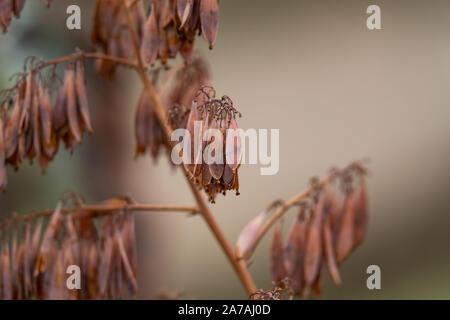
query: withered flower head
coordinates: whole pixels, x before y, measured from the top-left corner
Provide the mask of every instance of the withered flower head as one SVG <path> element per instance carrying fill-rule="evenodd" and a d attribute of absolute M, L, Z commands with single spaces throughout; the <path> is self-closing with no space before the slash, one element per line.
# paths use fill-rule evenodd
<path fill-rule="evenodd" d="M 288 290 L 291 295 L 297 295 L 307 298 L 320 295 L 322 274 L 325 266 L 328 270 L 331 279 L 337 286 L 341 286 L 342 282 L 338 267 L 363 240 L 365 236 L 367 227 L 367 193 L 365 181 L 366 169 L 359 163 L 354 163 L 340 171 L 333 171 L 325 182 L 320 183 L 315 179 L 312 183 L 311 188 L 302 201 L 291 203 L 280 209 L 284 212 L 293 206 L 300 206 L 300 210 L 293 222 L 285 243 L 282 236 L 281 223 L 274 226 L 270 252 L 270 269 L 271 279 L 274 284 L 279 284 L 288 280 Z M 266 211 L 252 219 L 241 232 L 236 245 L 236 256 L 245 261 L 249 261 L 270 212 Z M 272 291 L 259 291 L 250 299 L 273 299 Z M 336 187 L 330 183 L 338 179 L 341 183 L 341 188 Z"/>
<path fill-rule="evenodd" d="M 39 217 L 31 215 L 30 219 L 18 220 L 8 225 L 0 224 L 0 299 L 50 299 L 54 300 L 97 299 L 114 299 L 135 297 L 138 289 L 137 284 L 137 252 L 136 248 L 134 214 L 125 210 L 102 211 L 100 215 L 94 211 L 81 210 L 66 213 L 60 202 L 52 214 L 46 229 L 42 230 L 42 218 L 33 225 L 32 220 Z M 66 270 L 68 265 L 78 265 L 82 271 L 81 276 L 81 290 L 68 290 L 66 286 L 67 275 Z M 124 199 L 115 198 L 105 201 L 105 206 L 124 205 Z M 100 236 L 94 223 L 94 218 L 104 216 Z"/>
<path fill-rule="evenodd" d="M 186 61 L 191 56 L 196 33 L 202 34 L 205 39 L 209 44 L 211 49 L 215 40 L 218 26 L 219 12 L 219 5 L 218 0 L 159 0 L 153 1 L 144 25 L 141 46 L 141 55 L 145 64 L 150 67 L 158 58 L 164 65 L 169 58 L 175 58 L 178 51 Z"/>
<path fill-rule="evenodd" d="M 18 79 L 13 87 L 0 92 L 0 104 L 2 108 L 0 116 L 0 186 L 3 190 L 6 186 L 5 164 L 10 164 L 17 170 L 20 164 L 26 157 L 31 161 L 37 158 L 41 167 L 44 171 L 57 152 L 59 145 L 59 140 L 63 140 L 68 148 L 73 149 L 75 145 L 81 143 L 83 133 L 87 131 L 92 132 L 84 75 L 84 69 L 82 59 L 76 58 L 70 62 L 65 75 L 64 80 L 56 99 L 52 101 L 50 89 L 54 87 L 56 75 L 54 70 L 45 76 L 41 73 L 40 64 L 32 57 L 32 62 L 25 72 L 17 75 Z"/>
<path fill-rule="evenodd" d="M 191 109 L 186 128 L 191 138 L 191 162 L 184 164 L 185 168 L 194 180 L 209 195 L 209 200 L 214 203 L 216 194 L 221 193 L 225 195 L 227 190 L 236 190 L 236 194 L 239 195 L 239 183 L 238 170 L 242 155 L 240 134 L 238 128 L 236 120 L 236 115 L 241 116 L 240 112 L 236 110 L 230 98 L 224 95 L 221 99 L 217 99 L 214 88 L 209 86 L 205 86 L 199 89 L 192 103 Z M 204 134 L 208 134 L 208 129 L 216 129 L 216 132 L 220 132 L 220 136 L 214 136 L 210 135 L 206 137 L 206 141 L 196 141 L 202 144 L 201 150 L 207 151 L 208 148 L 212 151 L 208 156 L 209 161 L 202 161 L 203 154 L 199 152 L 195 155 L 195 139 L 203 140 Z M 196 137 L 194 127 L 197 121 L 202 124 L 200 134 Z M 218 155 L 214 152 L 218 150 Z"/>
<path fill-rule="evenodd" d="M 158 157 L 161 146 L 168 146 L 168 140 L 161 124 L 152 107 L 152 101 L 144 89 L 140 97 L 135 117 L 135 121 L 136 151 L 136 156 L 145 154 L 146 150 L 149 149 L 151 156 L 156 160 Z"/>

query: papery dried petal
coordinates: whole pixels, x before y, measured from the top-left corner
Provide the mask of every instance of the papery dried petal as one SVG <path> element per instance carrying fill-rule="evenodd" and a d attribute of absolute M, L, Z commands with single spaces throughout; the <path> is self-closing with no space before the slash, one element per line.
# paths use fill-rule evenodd
<path fill-rule="evenodd" d="M 334 248 L 333 243 L 333 239 L 331 225 L 331 218 L 329 214 L 325 219 L 323 226 L 323 238 L 325 255 L 327 263 L 329 273 L 334 283 L 338 286 L 342 285 L 342 283 L 339 272 L 336 260 Z"/>
<path fill-rule="evenodd" d="M 20 14 L 23 9 L 25 4 L 25 0 L 13 0 L 13 11 L 16 18 L 20 18 Z"/>
<path fill-rule="evenodd" d="M 79 245 L 80 251 L 80 269 L 86 271 L 82 273 L 82 287 L 80 293 L 80 297 L 83 299 L 98 299 L 98 283 L 99 253 L 99 249 L 97 244 L 98 238 L 97 231 L 90 216 L 80 220 L 80 241 Z"/>
<path fill-rule="evenodd" d="M 304 211 L 302 207 L 299 213 L 294 221 L 290 231 L 284 252 L 285 267 L 287 275 L 291 281 L 290 285 L 295 293 L 300 293 L 304 285 L 304 268 L 306 251 L 305 253 L 307 230 L 308 225 L 304 217 Z"/>
<path fill-rule="evenodd" d="M 121 259 L 128 282 L 129 283 L 131 284 L 131 287 L 134 294 L 137 294 L 138 288 L 137 280 L 136 279 L 136 275 L 134 271 L 125 248 L 124 241 L 121 234 L 117 229 L 115 233 L 115 238 L 116 244 L 119 250 Z"/>
<path fill-rule="evenodd" d="M 81 129 L 80 129 L 78 113 L 77 108 L 76 94 L 75 83 L 75 71 L 72 69 L 68 69 L 65 76 L 64 85 L 67 91 L 67 115 L 70 131 L 74 138 L 77 143 L 81 143 L 82 137 Z"/>
<path fill-rule="evenodd" d="M 23 106 L 21 110 L 19 126 L 19 136 L 25 134 L 28 128 L 28 123 L 30 110 L 32 106 L 33 101 L 34 85 L 35 87 L 34 80 L 34 76 L 32 71 L 29 71 L 29 72 L 26 79 L 26 84 L 25 95 L 23 103 Z"/>
<path fill-rule="evenodd" d="M 363 177 L 361 177 L 355 201 L 354 226 L 354 246 L 359 245 L 364 240 L 366 232 L 367 226 L 368 215 L 367 214 L 367 188 Z"/>
<path fill-rule="evenodd" d="M 136 237 L 135 234 L 135 215 L 132 213 L 126 213 L 124 219 L 123 225 L 121 231 L 125 249 L 133 274 L 136 279 L 137 276 L 137 266 L 138 268 L 137 257 Z"/>
<path fill-rule="evenodd" d="M 13 288 L 11 278 L 12 280 L 10 256 L 8 244 L 4 244 L 3 247 L 1 259 L 2 259 L 2 271 L 3 282 L 2 280 L 3 286 L 3 299 L 6 300 L 12 300 L 13 298 Z"/>
<path fill-rule="evenodd" d="M 16 151 L 18 147 L 19 135 L 19 130 L 21 111 L 21 107 L 18 99 L 16 99 L 11 116 L 10 120 L 7 124 L 5 136 L 5 149 L 7 158 L 11 158 Z"/>
<path fill-rule="evenodd" d="M 263 226 L 267 213 L 264 211 L 258 215 L 249 222 L 243 229 L 239 235 L 236 245 L 236 255 L 239 259 L 243 259 L 248 262 L 254 250 L 256 245 L 256 241 Z"/>
<path fill-rule="evenodd" d="M 200 10 L 200 14 L 202 33 L 205 39 L 209 44 L 211 50 L 215 41 L 218 27 L 219 17 L 219 4 L 218 0 L 201 0 Z"/>
<path fill-rule="evenodd" d="M 78 104 L 80 109 L 80 113 L 84 123 L 89 133 L 93 133 L 92 125 L 91 124 L 89 108 L 88 101 L 85 84 L 84 67 L 82 61 L 78 61 L 77 65 L 76 84 L 76 91 Z"/>
<path fill-rule="evenodd" d="M 5 143 L 6 145 L 3 132 L 4 134 L 4 123 L 2 119 L 0 119 L 0 189 L 4 190 L 6 189 L 7 181 L 6 160 Z"/>
<path fill-rule="evenodd" d="M 337 235 L 335 247 L 336 255 L 336 259 L 338 264 L 342 263 L 348 256 L 354 246 L 354 216 L 355 212 L 354 203 L 354 197 L 353 193 L 348 193 L 345 198 L 344 203 L 342 220 L 340 224 L 339 231 Z"/>
<path fill-rule="evenodd" d="M 236 121 L 233 117 L 230 121 L 229 126 L 226 132 L 226 163 L 232 170 L 236 170 L 240 165 L 242 158 L 243 151 L 242 148 L 242 142 L 238 126 Z"/>
<path fill-rule="evenodd" d="M 312 214 L 311 220 L 308 229 L 305 252 L 305 284 L 307 287 L 311 287 L 316 279 L 320 271 L 321 261 L 323 256 L 322 235 L 322 229 L 323 217 L 325 201 L 325 191 L 321 191 L 318 202 Z"/>
<path fill-rule="evenodd" d="M 141 56 L 143 61 L 146 66 L 151 66 L 155 61 L 157 57 L 159 45 L 160 45 L 160 36 L 159 36 L 157 20 L 156 15 L 156 8 L 152 3 L 150 15 L 148 17 L 144 26 L 143 33 L 141 48 Z"/>
<path fill-rule="evenodd" d="M 11 22 L 12 18 L 13 9 L 11 0 L 0 0 L 0 27 L 2 28 L 3 32 L 6 32 Z"/>
<path fill-rule="evenodd" d="M 270 256 L 270 269 L 271 279 L 273 283 L 277 283 L 284 279 L 288 275 L 285 267 L 284 258 L 284 250 L 281 231 L 281 226 L 277 224 L 274 228 L 272 238 Z"/>
<path fill-rule="evenodd" d="M 112 225 L 112 215 L 105 218 L 102 229 L 102 250 L 100 258 L 100 262 L 98 272 L 98 293 L 100 298 L 103 298 L 107 292 L 109 282 L 113 266 L 114 243 Z"/>
<path fill-rule="evenodd" d="M 193 4 L 194 0 L 188 0 L 181 4 L 180 9 L 184 7 L 183 13 L 182 14 L 180 18 L 181 22 L 179 29 L 184 29 L 192 13 L 193 8 Z"/>
<path fill-rule="evenodd" d="M 37 293 L 39 298 L 44 299 L 48 297 L 49 293 L 49 287 L 51 287 L 52 275 L 54 264 L 57 257 L 57 248 L 58 248 L 56 239 L 57 233 L 61 224 L 61 205 L 59 202 L 55 210 L 44 234 L 42 242 L 37 259 L 34 273 L 37 283 Z"/>

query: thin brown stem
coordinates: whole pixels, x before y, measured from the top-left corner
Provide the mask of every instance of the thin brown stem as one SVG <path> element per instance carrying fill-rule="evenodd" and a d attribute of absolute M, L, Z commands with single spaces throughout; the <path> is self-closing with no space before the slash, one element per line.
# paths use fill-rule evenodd
<path fill-rule="evenodd" d="M 81 58 L 92 59 L 99 59 L 106 60 L 117 63 L 130 68 L 137 69 L 137 64 L 127 59 L 108 55 L 100 53 L 93 53 L 80 52 L 73 54 L 62 57 L 42 63 L 36 68 L 40 69 L 59 64 L 65 62 L 70 61 L 77 57 Z"/>
<path fill-rule="evenodd" d="M 118 203 L 113 205 L 107 203 L 105 204 L 83 204 L 76 206 L 61 209 L 62 214 L 75 214 L 73 218 L 98 217 L 110 214 L 110 213 L 121 210 L 134 211 L 144 211 L 148 212 L 153 211 L 161 211 L 184 212 L 193 214 L 201 212 L 200 211 L 199 207 L 193 206 L 183 206 L 161 205 L 130 203 L 124 203 L 122 204 Z M 8 219 L 0 225 L 1 226 L 9 225 L 11 222 L 28 221 L 34 220 L 43 217 L 47 217 L 52 215 L 55 209 L 47 209 L 41 211 L 35 212 L 25 215 L 19 215 L 15 213 L 12 218 Z"/>
<path fill-rule="evenodd" d="M 202 216 L 230 262 L 242 283 L 248 294 L 251 294 L 257 290 L 250 275 L 245 265 L 240 262 L 234 254 L 233 250 L 223 233 L 220 227 L 214 218 L 212 213 L 199 191 L 187 175 L 185 175 L 194 197 L 200 209 Z M 128 25 L 136 56 L 138 66 L 137 70 L 148 94 L 153 103 L 154 110 L 158 118 L 162 124 L 167 137 L 171 136 L 172 130 L 169 125 L 167 119 L 164 105 L 161 101 L 160 97 L 154 88 L 148 76 L 140 54 L 140 47 L 136 31 L 134 26 L 132 14 L 127 4 L 126 0 L 121 0 L 126 9 Z"/>

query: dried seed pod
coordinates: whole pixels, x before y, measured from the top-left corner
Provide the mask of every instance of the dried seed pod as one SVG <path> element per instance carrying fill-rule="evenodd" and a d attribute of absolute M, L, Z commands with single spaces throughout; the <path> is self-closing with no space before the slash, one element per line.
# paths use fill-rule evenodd
<path fill-rule="evenodd" d="M 179 29 L 183 29 L 187 23 L 192 13 L 193 8 L 193 4 L 194 0 L 187 0 L 185 1 L 178 1 L 180 4 L 180 11 L 183 10 L 181 15 L 179 16 L 181 21 L 181 26 L 180 24 Z"/>
<path fill-rule="evenodd" d="M 367 226 L 368 215 L 367 214 L 367 190 L 365 182 L 363 177 L 361 176 L 358 189 L 355 201 L 354 226 L 354 246 L 361 244 L 365 237 Z"/>
<path fill-rule="evenodd" d="M 2 262 L 2 290 L 3 300 L 12 300 L 13 298 L 13 288 L 11 278 L 12 280 L 11 266 L 9 248 L 8 244 L 4 244 L 2 250 L 2 254 L 1 258 Z"/>
<path fill-rule="evenodd" d="M 31 272 L 33 265 L 31 247 L 31 226 L 27 223 L 25 230 L 25 234 L 23 242 L 23 268 L 22 272 L 23 274 L 23 278 L 24 286 L 23 284 L 24 294 L 24 299 L 28 299 L 31 298 L 33 290 L 32 271 Z"/>
<path fill-rule="evenodd" d="M 202 127 L 198 127 L 200 132 L 197 133 L 195 130 L 195 124 L 201 122 L 201 113 L 197 108 L 197 104 L 193 101 L 187 122 L 186 127 L 186 135 L 183 139 L 183 141 L 190 141 L 190 146 L 189 150 L 190 156 L 183 155 L 184 160 L 186 156 L 189 160 L 189 164 L 184 161 L 184 166 L 187 171 L 193 176 L 197 176 L 200 172 L 202 166 L 200 165 L 202 156 L 199 148 L 202 142 L 201 137 L 203 136 L 203 132 Z"/>
<path fill-rule="evenodd" d="M 12 281 L 13 299 L 18 300 L 18 299 L 22 299 L 21 292 L 22 292 L 21 287 L 21 283 L 19 277 L 20 262 L 19 259 L 18 244 L 17 242 L 19 241 L 16 230 L 14 232 L 11 239 L 12 243 L 11 256 L 11 273 Z"/>
<path fill-rule="evenodd" d="M 51 101 L 50 96 L 48 90 L 44 90 L 40 82 L 38 85 L 39 99 L 39 117 L 41 132 L 43 147 L 50 145 L 52 141 L 52 127 L 51 118 L 52 118 Z"/>
<path fill-rule="evenodd" d="M 201 0 L 200 11 L 201 27 L 203 36 L 209 45 L 210 49 L 212 49 L 216 38 L 217 31 L 219 19 L 219 0 Z"/>
<path fill-rule="evenodd" d="M 25 4 L 25 0 L 13 0 L 13 9 L 14 15 L 16 18 L 20 18 L 21 11 L 23 10 Z"/>
<path fill-rule="evenodd" d="M 328 270 L 332 280 L 337 286 L 341 286 L 342 284 L 336 260 L 334 248 L 333 243 L 333 239 L 331 225 L 331 216 L 327 215 L 323 224 L 323 228 L 322 233 L 324 246 L 325 256 L 327 262 Z"/>
<path fill-rule="evenodd" d="M 57 233 L 61 224 L 61 205 L 59 202 L 53 214 L 49 224 L 44 234 L 42 242 L 37 259 L 35 267 L 34 276 L 36 278 L 37 286 L 37 298 L 44 299 L 48 298 L 52 285 L 54 266 L 57 258 L 58 247 L 56 239 Z"/>
<path fill-rule="evenodd" d="M 83 125 L 87 128 L 88 132 L 93 133 L 92 125 L 91 125 L 89 108 L 88 101 L 85 84 L 84 69 L 83 63 L 80 59 L 77 63 L 76 86 L 76 91 L 79 110 L 83 121 Z"/>
<path fill-rule="evenodd" d="M 48 299 L 53 300 L 64 300 L 65 296 L 65 291 L 67 290 L 66 285 L 66 277 L 64 265 L 64 252 L 61 250 L 57 250 L 55 253 L 54 265 L 52 267 L 52 271 L 50 272 L 47 271 L 46 277 L 50 278 L 50 284 L 47 290 Z"/>
<path fill-rule="evenodd" d="M 308 228 L 305 252 L 305 283 L 306 287 L 312 287 L 313 284 L 321 270 L 320 271 L 322 260 L 323 255 L 322 234 L 322 229 L 325 200 L 325 191 L 322 190 L 317 204 L 313 210 L 311 220 Z"/>
<path fill-rule="evenodd" d="M 0 26 L 5 34 L 11 22 L 12 18 L 13 9 L 11 0 L 0 0 Z"/>
<path fill-rule="evenodd" d="M 68 69 L 65 74 L 64 85 L 66 87 L 67 97 L 67 115 L 69 126 L 70 132 L 73 136 L 76 142 L 77 143 L 81 143 L 81 135 L 82 135 L 79 123 L 77 108 L 76 94 L 75 87 L 75 71 L 72 69 Z"/>
<path fill-rule="evenodd" d="M 236 245 L 236 256 L 240 259 L 247 261 L 249 260 L 255 248 L 257 238 L 263 226 L 267 212 L 263 211 L 249 222 L 243 229 L 239 235 Z"/>
<path fill-rule="evenodd" d="M 136 147 L 136 156 L 144 154 L 148 148 L 153 158 L 157 160 L 161 146 L 169 146 L 169 144 L 162 126 L 153 109 L 152 105 L 152 101 L 144 90 L 141 95 L 135 117 L 135 135 L 137 144 Z"/>
<path fill-rule="evenodd" d="M 284 258 L 287 275 L 292 283 L 290 285 L 294 293 L 300 294 L 305 284 L 304 270 L 307 256 L 306 248 L 307 244 L 307 234 L 308 222 L 305 221 L 305 214 L 303 206 L 294 221 L 290 231 L 284 252 Z"/>
<path fill-rule="evenodd" d="M 5 143 L 6 157 L 14 166 L 18 165 L 13 160 L 13 155 L 17 152 L 19 141 L 19 127 L 20 123 L 21 109 L 22 109 L 20 104 L 19 99 L 16 99 L 11 116 L 10 120 L 9 120 L 6 128 L 5 137 Z"/>
<path fill-rule="evenodd" d="M 131 269 L 135 279 L 137 276 L 137 269 L 138 265 L 137 260 L 137 249 L 136 245 L 135 226 L 135 217 L 134 213 L 125 213 L 124 219 L 121 232 L 124 246 L 127 257 L 130 263 Z"/>
<path fill-rule="evenodd" d="M 150 14 L 148 17 L 144 26 L 143 33 L 141 48 L 141 56 L 143 61 L 146 66 L 151 66 L 155 61 L 157 57 L 158 53 L 158 49 L 161 43 L 158 28 L 156 7 L 152 3 Z"/>
<path fill-rule="evenodd" d="M 335 244 L 336 258 L 338 264 L 342 263 L 348 256 L 354 246 L 354 216 L 355 212 L 354 203 L 354 195 L 352 192 L 348 192 L 345 197 L 342 216 L 342 221 L 341 221 Z"/>
<path fill-rule="evenodd" d="M 4 123 L 2 119 L 0 119 L 0 189 L 4 190 L 6 189 L 7 181 L 6 160 L 6 145 L 4 137 Z"/>
<path fill-rule="evenodd" d="M 281 231 L 281 227 L 282 226 L 278 225 L 274 227 L 272 238 L 270 254 L 270 269 L 271 279 L 273 283 L 278 283 L 287 276 L 287 272 L 285 266 L 284 255 L 284 251 Z"/>
<path fill-rule="evenodd" d="M 108 282 L 109 282 L 113 266 L 114 251 L 113 226 L 112 220 L 112 216 L 106 217 L 102 227 L 102 240 L 101 238 L 102 246 L 102 251 L 100 257 L 100 262 L 98 272 L 98 292 L 99 298 L 104 298 L 107 292 L 108 288 Z"/>
<path fill-rule="evenodd" d="M 98 244 L 98 237 L 96 227 L 95 227 L 91 218 L 88 216 L 80 220 L 80 241 L 79 245 L 80 265 L 80 270 L 88 270 L 82 273 L 82 288 L 80 292 L 80 299 L 98 299 L 98 272 L 100 257 L 99 259 L 100 254 Z"/>
<path fill-rule="evenodd" d="M 119 251 L 121 260 L 120 260 L 123 266 L 125 275 L 131 288 L 131 291 L 136 295 L 138 290 L 138 286 L 136 278 L 136 274 L 134 270 L 133 269 L 131 261 L 129 260 L 129 256 L 125 247 L 124 241 L 120 232 L 116 229 L 114 237 L 115 237 L 115 239 L 116 245 Z"/>

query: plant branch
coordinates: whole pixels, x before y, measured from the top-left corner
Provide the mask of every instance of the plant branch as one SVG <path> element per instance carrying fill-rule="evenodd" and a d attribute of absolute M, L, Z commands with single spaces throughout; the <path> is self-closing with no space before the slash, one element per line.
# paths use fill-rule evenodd
<path fill-rule="evenodd" d="M 294 196 L 286 202 L 269 218 L 260 231 L 254 243 L 254 247 L 255 249 L 261 240 L 271 227 L 292 207 L 296 205 L 301 201 L 311 196 L 314 192 L 323 188 L 327 185 L 331 183 L 338 177 L 352 170 L 356 170 L 365 173 L 365 170 L 362 165 L 358 162 L 354 162 L 341 169 L 336 169 L 332 170 L 328 176 L 322 180 L 313 183 L 310 187 Z"/>
<path fill-rule="evenodd" d="M 73 218 L 81 218 L 92 217 L 94 218 L 104 216 L 119 210 L 136 211 L 166 211 L 196 213 L 200 212 L 199 207 L 193 206 L 182 206 L 160 205 L 129 203 L 124 202 L 123 204 L 118 203 L 113 205 L 107 203 L 103 204 L 79 204 L 81 205 L 61 209 L 62 214 L 75 214 Z M 25 215 L 19 215 L 15 212 L 12 217 L 4 221 L 0 226 L 8 226 L 11 222 L 30 221 L 42 217 L 47 217 L 52 215 L 55 209 L 47 209 L 41 211 L 35 212 Z"/>
<path fill-rule="evenodd" d="M 246 267 L 235 256 L 232 248 L 225 237 L 208 206 L 199 191 L 187 175 L 185 175 L 194 197 L 200 209 L 202 216 L 230 262 L 246 290 L 249 295 L 256 291 L 256 288 L 250 275 Z M 163 127 L 168 139 L 171 135 L 172 130 L 169 125 L 167 119 L 164 106 L 158 94 L 151 83 L 140 55 L 140 47 L 133 20 L 132 14 L 126 0 L 121 0 L 126 10 L 128 23 L 128 27 L 133 44 L 135 52 L 137 58 L 138 72 L 148 94 L 153 103 L 154 110 Z"/>
<path fill-rule="evenodd" d="M 77 53 L 69 55 L 45 62 L 39 65 L 36 69 L 41 69 L 64 62 L 72 60 L 75 58 L 97 59 L 107 60 L 113 62 L 135 69 L 137 69 L 137 64 L 127 59 L 100 53 L 95 53 L 77 52 Z"/>

